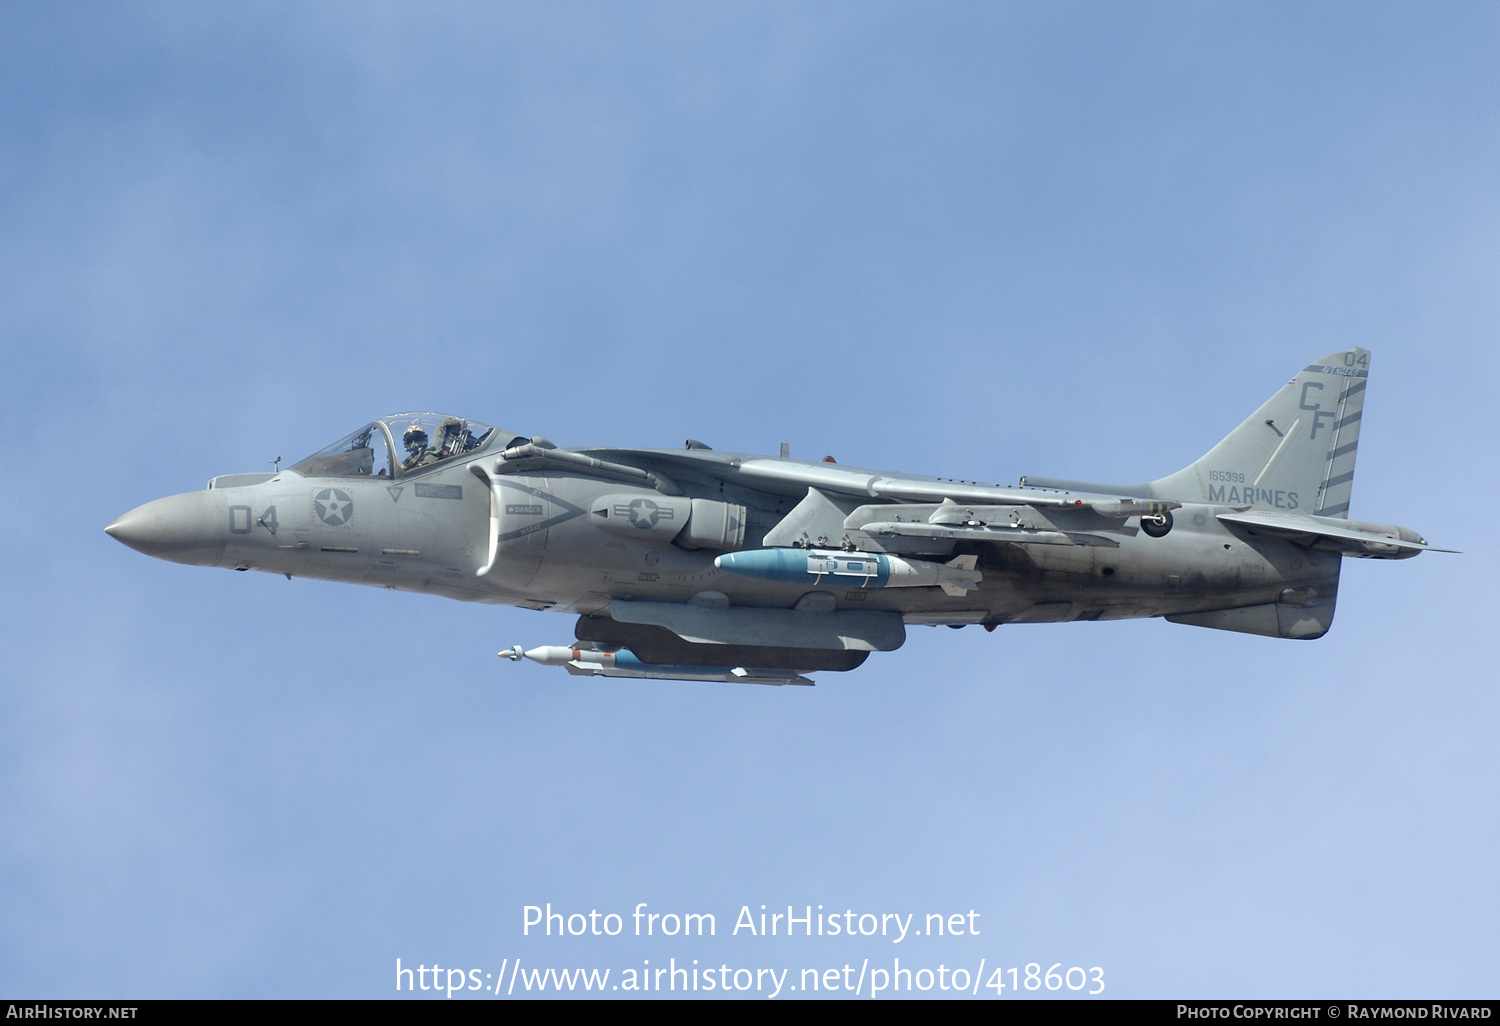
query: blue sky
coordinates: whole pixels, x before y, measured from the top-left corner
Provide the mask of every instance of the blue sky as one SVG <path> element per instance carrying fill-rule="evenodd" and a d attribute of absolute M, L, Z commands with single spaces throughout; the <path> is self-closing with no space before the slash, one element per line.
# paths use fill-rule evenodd
<path fill-rule="evenodd" d="M 794 969 L 903 958 L 903 965 L 1102 966 L 1111 996 L 1495 996 L 1500 784 L 1492 637 L 1494 556 L 1481 527 L 1497 504 L 1492 450 L 1500 259 L 1500 13 L 1482 4 L 47 5 L 0 8 L 0 414 L 13 452 L 0 597 L 0 994 L 73 996 L 386 996 L 396 965 L 633 967 L 671 959 Z M 569 617 L 150 561 L 102 534 L 109 520 L 146 500 L 309 454 L 374 416 L 406 408 L 447 410 L 566 444 L 714 445 L 999 482 L 1031 474 L 1131 483 L 1194 461 L 1312 358 L 1358 344 L 1375 353 L 1351 516 L 1406 525 L 1465 555 L 1345 564 L 1337 621 L 1325 640 L 1300 644 L 1149 622 L 913 630 L 904 649 L 806 689 L 583 680 L 494 658 L 498 648 L 569 640 Z M 726 936 L 741 905 L 884 912 L 981 912 L 981 936 L 888 942 Z M 549 902 L 564 910 L 714 912 L 720 935 L 704 941 L 522 937 L 522 906 Z"/>

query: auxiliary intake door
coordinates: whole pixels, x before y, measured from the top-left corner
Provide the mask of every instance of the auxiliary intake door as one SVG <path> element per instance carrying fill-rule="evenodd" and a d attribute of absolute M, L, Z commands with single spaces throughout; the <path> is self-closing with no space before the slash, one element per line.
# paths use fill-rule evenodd
<path fill-rule="evenodd" d="M 546 548 L 551 518 L 556 514 L 545 476 L 486 476 L 490 486 L 490 517 L 487 561 L 478 571 L 479 576 L 500 577 L 513 586 L 524 587 L 539 571 Z"/>

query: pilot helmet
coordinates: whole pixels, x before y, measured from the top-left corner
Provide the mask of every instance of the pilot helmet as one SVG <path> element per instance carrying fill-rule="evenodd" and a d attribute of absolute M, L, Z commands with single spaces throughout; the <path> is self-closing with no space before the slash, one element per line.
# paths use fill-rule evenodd
<path fill-rule="evenodd" d="M 427 446 L 428 436 L 424 428 L 418 423 L 412 423 L 403 434 L 403 444 L 409 450 Z"/>

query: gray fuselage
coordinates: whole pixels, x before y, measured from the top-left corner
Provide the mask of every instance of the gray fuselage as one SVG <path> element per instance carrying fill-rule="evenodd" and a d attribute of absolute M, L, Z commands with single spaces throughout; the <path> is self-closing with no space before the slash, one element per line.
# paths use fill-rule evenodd
<path fill-rule="evenodd" d="M 110 532 L 140 550 L 174 561 L 439 594 L 450 598 L 606 616 L 612 599 L 684 603 L 705 592 L 726 594 L 733 605 L 789 608 L 813 590 L 829 592 L 839 609 L 898 611 L 908 624 L 1037 622 L 1137 618 L 1276 603 L 1297 590 L 1333 594 L 1341 557 L 1216 520 L 1227 507 L 1187 504 L 1176 510 L 1172 530 L 1164 537 L 1149 537 L 1136 519 L 1110 519 L 1086 510 L 1049 511 L 1052 525 L 1099 540 L 1089 545 L 1024 545 L 935 540 L 893 546 L 865 537 L 860 547 L 940 560 L 971 551 L 983 576 L 978 589 L 957 597 L 934 587 L 871 589 L 828 579 L 810 582 L 759 580 L 717 570 L 713 562 L 726 548 L 685 548 L 665 532 L 605 530 L 589 511 L 605 496 L 668 501 L 649 487 L 562 471 L 490 474 L 495 452 L 479 452 L 410 475 L 305 477 L 295 471 L 216 478 L 207 491 L 160 499 L 121 518 Z M 704 452 L 703 474 L 692 475 L 675 466 L 673 480 L 687 496 L 744 507 L 743 549 L 754 549 L 799 504 L 807 487 L 750 487 L 734 479 L 740 462 L 766 458 Z M 145 526 L 155 512 L 157 543 Z"/>

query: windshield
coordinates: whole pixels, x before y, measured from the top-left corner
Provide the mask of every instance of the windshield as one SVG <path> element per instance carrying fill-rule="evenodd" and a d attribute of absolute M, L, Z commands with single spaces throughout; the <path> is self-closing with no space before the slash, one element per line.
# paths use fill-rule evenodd
<path fill-rule="evenodd" d="M 392 415 L 373 422 L 289 468 L 304 476 L 359 476 L 392 477 L 415 472 L 481 449 L 494 438 L 501 437 L 508 445 L 518 440 L 513 433 L 500 431 L 487 424 L 452 416 L 425 412 Z"/>
<path fill-rule="evenodd" d="M 356 476 L 393 476 L 392 458 L 386 433 L 380 422 L 373 422 L 294 465 L 290 469 L 306 477 L 321 476 L 351 477 Z"/>

